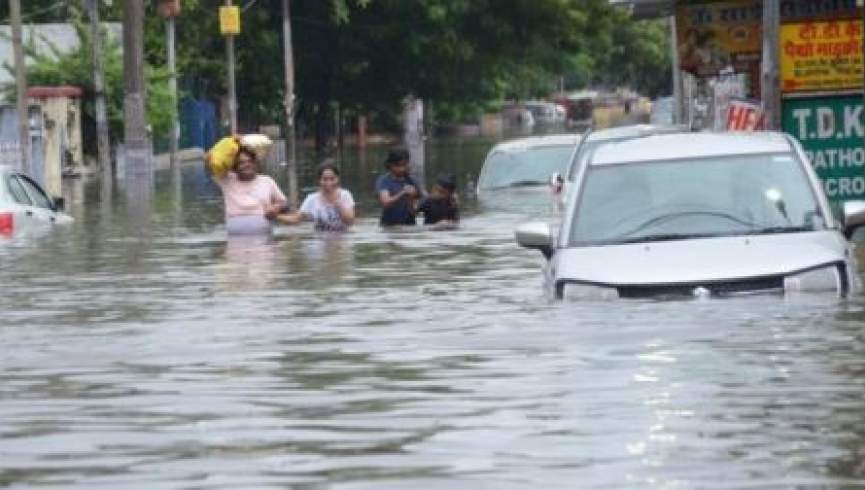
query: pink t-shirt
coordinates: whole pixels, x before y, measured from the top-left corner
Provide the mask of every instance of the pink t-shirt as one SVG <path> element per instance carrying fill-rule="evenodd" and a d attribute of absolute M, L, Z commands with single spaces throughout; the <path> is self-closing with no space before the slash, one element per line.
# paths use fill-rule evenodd
<path fill-rule="evenodd" d="M 271 177 L 264 175 L 257 175 L 252 181 L 240 181 L 235 173 L 231 172 L 223 178 L 214 180 L 223 191 L 226 217 L 247 216 L 264 216 L 266 207 L 274 204 L 286 202 L 286 198 L 276 183 Z"/>

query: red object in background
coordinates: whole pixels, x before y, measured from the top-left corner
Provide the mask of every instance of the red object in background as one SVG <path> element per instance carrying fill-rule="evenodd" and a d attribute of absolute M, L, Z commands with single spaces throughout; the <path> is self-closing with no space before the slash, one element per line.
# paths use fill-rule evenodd
<path fill-rule="evenodd" d="M 44 99 L 69 97 L 70 98 L 81 98 L 83 95 L 83 91 L 80 87 L 65 85 L 59 86 L 32 86 L 27 89 L 27 95 L 29 98 Z"/>
<path fill-rule="evenodd" d="M 764 129 L 765 125 L 765 115 L 759 106 L 752 102 L 737 100 L 731 100 L 727 112 L 726 129 L 729 131 L 755 131 Z"/>
<path fill-rule="evenodd" d="M 4 213 L 0 213 L 0 235 L 11 236 L 14 229 L 14 214 L 9 212 Z"/>
<path fill-rule="evenodd" d="M 157 9 L 159 15 L 164 18 L 172 17 L 176 17 L 180 15 L 181 9 L 180 0 L 160 0 Z"/>

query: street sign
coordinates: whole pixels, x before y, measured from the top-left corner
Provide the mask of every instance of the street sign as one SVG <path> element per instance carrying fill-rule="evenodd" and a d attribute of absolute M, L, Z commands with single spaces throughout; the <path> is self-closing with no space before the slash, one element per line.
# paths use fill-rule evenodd
<path fill-rule="evenodd" d="M 753 131 L 765 129 L 765 116 L 759 104 L 750 101 L 733 99 L 729 101 L 726 117 L 726 129 L 730 131 Z"/>
<path fill-rule="evenodd" d="M 814 91 L 829 91 L 853 89 L 859 89 L 863 87 L 862 25 L 860 20 L 836 20 L 832 21 L 810 22 L 781 25 L 780 46 L 781 84 L 783 93 Z"/>
<path fill-rule="evenodd" d="M 223 36 L 232 35 L 237 35 L 241 33 L 240 18 L 240 8 L 236 6 L 222 6 L 219 10 L 220 32 Z"/>
<path fill-rule="evenodd" d="M 859 95 L 826 97 L 805 99 L 787 99 L 783 101 L 782 118 L 782 128 L 799 140 L 824 186 L 827 196 L 833 200 L 862 199 L 865 195 L 865 148 L 863 142 L 863 98 Z"/>

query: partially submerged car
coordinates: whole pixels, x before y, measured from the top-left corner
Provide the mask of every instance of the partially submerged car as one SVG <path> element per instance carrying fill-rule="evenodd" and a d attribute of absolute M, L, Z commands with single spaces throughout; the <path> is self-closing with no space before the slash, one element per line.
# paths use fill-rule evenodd
<path fill-rule="evenodd" d="M 559 134 L 554 135 L 526 137 L 497 144 L 488 152 L 479 176 L 477 188 L 478 198 L 485 207 L 517 209 L 524 203 L 531 207 L 539 204 L 548 207 L 554 204 L 550 191 L 550 175 L 563 173 L 570 165 L 580 134 Z"/>
<path fill-rule="evenodd" d="M 35 180 L 9 166 L 0 165 L 0 237 L 7 237 L 16 235 L 20 233 L 73 222 L 73 218 L 62 212 L 62 200 L 52 200 Z"/>
<path fill-rule="evenodd" d="M 791 137 L 782 133 L 762 132 L 758 133 L 684 133 L 649 136 L 601 146 L 578 170 L 558 234 L 547 223 L 529 223 L 517 228 L 516 239 L 521 246 L 540 250 L 548 260 L 544 268 L 546 289 L 554 298 L 585 299 L 634 298 L 678 296 L 717 296 L 761 292 L 791 293 L 809 291 L 846 295 L 859 289 L 856 263 L 848 238 L 855 228 L 865 223 L 865 202 L 846 202 L 843 223 L 834 219 L 821 186 L 800 145 Z"/>

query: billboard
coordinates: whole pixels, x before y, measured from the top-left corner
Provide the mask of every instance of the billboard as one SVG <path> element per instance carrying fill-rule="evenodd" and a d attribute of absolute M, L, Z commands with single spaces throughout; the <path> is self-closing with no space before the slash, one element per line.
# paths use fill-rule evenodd
<path fill-rule="evenodd" d="M 780 34 L 781 89 L 784 93 L 815 91 L 832 91 L 863 88 L 863 78 L 862 25 L 860 20 L 835 20 L 831 21 L 807 22 L 781 25 Z"/>
<path fill-rule="evenodd" d="M 782 128 L 800 141 L 823 184 L 828 198 L 835 200 L 860 199 L 865 198 L 865 147 L 863 147 L 863 97 L 858 96 L 840 96 L 800 99 L 788 99 L 784 101 L 782 113 Z"/>
<path fill-rule="evenodd" d="M 681 3 L 676 8 L 677 44 L 681 69 L 699 76 L 715 75 L 729 67 L 738 72 L 747 72 L 760 62 L 762 44 L 762 2 L 758 0 L 729 0 L 709 3 Z"/>

